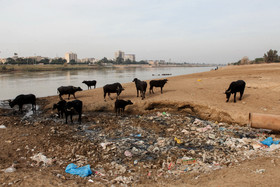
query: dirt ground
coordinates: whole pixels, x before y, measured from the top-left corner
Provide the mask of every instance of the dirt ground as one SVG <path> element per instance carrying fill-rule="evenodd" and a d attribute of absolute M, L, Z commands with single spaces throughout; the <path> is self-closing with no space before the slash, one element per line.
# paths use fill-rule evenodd
<path fill-rule="evenodd" d="M 190 115 L 194 115 L 202 119 L 238 125 L 247 125 L 249 113 L 279 114 L 280 92 L 280 64 L 262 64 L 260 65 L 232 66 L 220 68 L 219 70 L 180 76 L 168 78 L 168 82 L 163 89 L 163 94 L 160 94 L 160 89 L 156 88 L 154 94 L 147 93 L 144 100 L 137 98 L 134 82 L 123 84 L 125 89 L 119 98 L 132 100 L 134 104 L 126 108 L 126 119 L 132 121 L 133 126 L 149 129 L 162 134 L 169 128 L 159 126 L 155 124 L 145 124 L 137 119 L 137 115 L 148 115 L 157 111 Z M 59 101 L 58 95 L 38 99 L 39 111 L 30 118 L 26 118 L 14 110 L 0 109 L 0 125 L 5 125 L 6 129 L 0 129 L 0 171 L 13 165 L 16 171 L 11 173 L 0 172 L 0 183 L 4 186 L 12 185 L 25 186 L 83 186 L 87 185 L 102 186 L 110 184 L 111 179 L 97 178 L 91 178 L 95 183 L 89 182 L 89 178 L 83 178 L 64 173 L 65 168 L 68 163 L 82 161 L 81 164 L 93 163 L 106 163 L 111 159 L 99 160 L 105 156 L 98 152 L 97 146 L 100 142 L 92 141 L 81 134 L 81 126 L 76 123 L 68 125 L 64 124 L 64 120 L 55 120 L 55 112 L 51 110 L 53 104 Z M 256 157 L 232 164 L 225 168 L 205 173 L 188 173 L 167 177 L 149 177 L 148 172 L 154 168 L 137 167 L 129 171 L 138 173 L 139 177 L 136 183 L 132 185 L 147 186 L 153 185 L 158 186 L 278 186 L 278 179 L 280 163 L 279 153 L 268 156 Z M 109 133 L 116 131 L 120 118 L 114 116 L 113 110 L 114 100 L 107 99 L 104 103 L 102 88 L 76 92 L 76 98 L 83 101 L 84 105 L 83 109 L 85 114 L 82 118 L 83 123 L 92 124 L 94 128 L 100 128 L 100 124 Z M 245 93 L 242 100 L 234 103 L 232 95 L 227 104 L 224 92 L 232 81 L 243 79 L 246 83 Z M 31 160 L 30 157 L 40 152 L 53 159 L 53 163 L 46 166 Z M 263 173 L 255 172 L 261 169 L 265 169 Z M 104 167 L 105 171 L 111 169 Z M 86 155 L 89 160 L 85 159 Z"/>

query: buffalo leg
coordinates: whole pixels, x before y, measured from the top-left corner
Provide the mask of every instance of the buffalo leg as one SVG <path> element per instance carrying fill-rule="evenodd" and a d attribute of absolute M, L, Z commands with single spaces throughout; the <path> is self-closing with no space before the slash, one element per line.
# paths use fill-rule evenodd
<path fill-rule="evenodd" d="M 73 118 L 72 120 L 73 115 L 71 113 L 70 115 L 71 123 L 73 123 Z"/>
<path fill-rule="evenodd" d="M 81 113 L 79 113 L 79 119 L 78 120 L 80 125 L 81 123 Z"/>
<path fill-rule="evenodd" d="M 73 95 L 76 100 L 75 94 L 76 93 L 71 94 Z"/>
<path fill-rule="evenodd" d="M 68 94 L 68 101 L 70 98 L 70 94 Z"/>
<path fill-rule="evenodd" d="M 234 102 L 236 102 L 236 91 L 234 94 Z"/>
<path fill-rule="evenodd" d="M 240 96 L 239 100 L 241 100 L 243 95 L 244 91 L 240 91 Z"/>
<path fill-rule="evenodd" d="M 19 112 L 23 113 L 22 109 L 23 105 L 18 105 L 19 107 Z"/>
<path fill-rule="evenodd" d="M 69 114 L 65 113 L 65 117 L 66 121 L 65 123 L 67 124 L 67 121 L 68 115 Z"/>
<path fill-rule="evenodd" d="M 63 95 L 59 94 L 60 100 L 63 100 L 62 96 Z"/>
<path fill-rule="evenodd" d="M 139 90 L 137 88 L 137 97 L 139 97 Z"/>
<path fill-rule="evenodd" d="M 161 87 L 161 95 L 163 92 L 162 91 L 163 87 Z"/>
<path fill-rule="evenodd" d="M 106 98 L 106 92 L 104 92 L 104 101 L 106 101 L 105 96 Z"/>

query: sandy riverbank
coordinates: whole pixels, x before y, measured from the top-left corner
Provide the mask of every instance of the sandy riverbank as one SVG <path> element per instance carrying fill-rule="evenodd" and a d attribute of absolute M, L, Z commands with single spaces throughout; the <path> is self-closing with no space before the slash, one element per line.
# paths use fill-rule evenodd
<path fill-rule="evenodd" d="M 127 113 L 146 113 L 152 110 L 173 111 L 178 111 L 192 114 L 208 120 L 221 121 L 232 123 L 237 123 L 243 125 L 248 123 L 248 116 L 250 112 L 255 112 L 269 114 L 279 114 L 280 92 L 280 84 L 279 80 L 280 70 L 280 64 L 261 64 L 259 65 L 233 66 L 223 67 L 216 71 L 212 71 L 168 78 L 168 82 L 163 89 L 163 94 L 160 94 L 160 89 L 156 88 L 154 94 L 146 93 L 146 99 L 142 100 L 136 97 L 136 91 L 134 83 L 129 83 L 123 84 L 125 90 L 121 95 L 120 99 L 130 99 L 135 104 L 127 108 Z M 113 111 L 114 102 L 109 99 L 105 103 L 103 100 L 103 92 L 102 88 L 94 89 L 76 93 L 77 98 L 83 101 L 85 111 Z M 232 81 L 243 79 L 246 83 L 245 92 L 242 101 L 233 102 L 233 95 L 231 96 L 230 101 L 226 103 L 226 97 L 224 93 Z M 58 96 L 51 96 L 46 98 L 51 103 L 45 108 L 50 109 L 53 103 L 58 102 Z M 239 92 L 236 97 L 239 98 Z M 115 98 L 115 93 L 112 97 Z"/>

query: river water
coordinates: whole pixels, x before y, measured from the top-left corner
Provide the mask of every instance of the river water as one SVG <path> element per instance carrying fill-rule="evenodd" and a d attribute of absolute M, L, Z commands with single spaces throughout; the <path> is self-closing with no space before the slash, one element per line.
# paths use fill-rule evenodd
<path fill-rule="evenodd" d="M 21 94 L 27 94 L 31 93 L 36 95 L 36 97 L 41 97 L 53 95 L 57 95 L 57 88 L 61 86 L 69 86 L 67 85 L 79 86 L 86 91 L 87 86 L 81 82 L 84 80 L 97 80 L 97 87 L 102 87 L 106 84 L 110 84 L 116 82 L 124 83 L 131 82 L 135 77 L 141 80 L 160 79 L 167 78 L 167 77 L 201 72 L 208 71 L 214 68 L 212 67 L 160 67 L 152 68 L 130 67 L 128 68 L 109 68 L 97 69 L 62 71 L 58 71 L 28 72 L 6 73 L 0 73 L 0 83 L 1 87 L 0 94 L 0 100 L 12 99 Z M 163 74 L 170 74 L 168 75 L 161 75 Z"/>

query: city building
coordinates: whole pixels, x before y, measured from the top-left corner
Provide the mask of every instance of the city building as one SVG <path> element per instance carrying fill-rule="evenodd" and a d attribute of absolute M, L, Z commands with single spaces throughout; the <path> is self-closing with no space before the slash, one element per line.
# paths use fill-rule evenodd
<path fill-rule="evenodd" d="M 6 58 L 2 58 L 1 60 L 0 58 L 0 63 L 4 64 L 5 62 L 6 64 L 7 60 Z"/>
<path fill-rule="evenodd" d="M 136 61 L 135 60 L 135 54 L 125 54 L 124 58 L 125 62 L 126 60 L 130 60 L 132 62 Z"/>
<path fill-rule="evenodd" d="M 117 58 L 121 58 L 124 59 L 125 57 L 125 53 L 124 52 L 119 50 L 120 51 L 115 52 L 115 61 Z"/>
<path fill-rule="evenodd" d="M 82 61 L 80 62 L 85 63 L 89 63 L 93 64 L 97 62 L 98 60 L 94 58 L 84 58 L 80 60 Z"/>
<path fill-rule="evenodd" d="M 68 64 L 71 60 L 75 60 L 73 61 L 78 62 L 77 55 L 76 53 L 70 52 L 65 54 L 65 58 Z"/>

